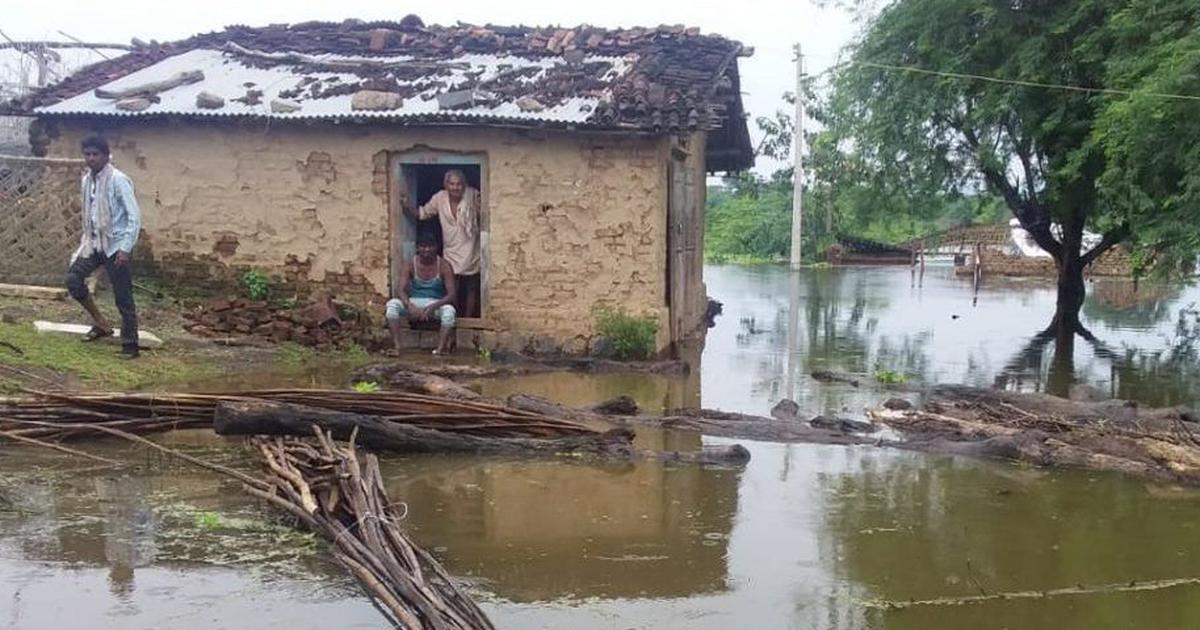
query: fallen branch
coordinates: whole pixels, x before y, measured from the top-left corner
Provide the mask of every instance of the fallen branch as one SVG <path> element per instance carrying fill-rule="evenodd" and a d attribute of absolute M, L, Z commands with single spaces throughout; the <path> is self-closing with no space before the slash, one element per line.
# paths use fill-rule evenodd
<path fill-rule="evenodd" d="M 106 464 L 119 466 L 124 464 L 117 461 L 88 453 L 74 449 L 5 431 L 0 431 L 0 437 L 46 448 Z"/>
<path fill-rule="evenodd" d="M 296 516 L 333 545 L 335 558 L 353 574 L 365 590 L 391 615 L 393 623 L 401 627 L 415 629 L 477 630 L 493 628 L 487 617 L 432 556 L 412 543 L 398 527 L 400 518 L 385 491 L 377 459 L 370 453 L 360 459 L 352 440 L 345 449 L 334 444 L 332 435 L 314 427 L 316 441 L 293 438 L 255 438 L 254 443 L 266 461 L 270 490 L 248 486 L 247 491 Z"/>

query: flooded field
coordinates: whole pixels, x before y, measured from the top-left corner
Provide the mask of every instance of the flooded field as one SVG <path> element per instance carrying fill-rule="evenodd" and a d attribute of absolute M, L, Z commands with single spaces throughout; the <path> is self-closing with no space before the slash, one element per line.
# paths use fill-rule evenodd
<path fill-rule="evenodd" d="M 1200 493 L 1135 482 L 1116 475 L 1064 471 L 861 447 L 745 443 L 754 457 L 744 470 L 641 463 L 599 466 L 570 462 L 424 456 L 386 459 L 383 470 L 392 496 L 406 503 L 408 529 L 455 574 L 463 577 L 501 628 L 772 628 L 1192 628 L 1200 625 Z M 931 268 L 918 288 L 904 269 L 827 269 L 793 275 L 779 268 L 716 267 L 705 271 L 709 291 L 726 309 L 710 334 L 698 370 L 684 378 L 614 375 L 538 375 L 478 385 L 487 394 L 529 391 L 579 405 L 631 393 L 647 409 L 697 405 L 761 414 L 784 396 L 794 397 L 807 413 L 832 412 L 854 417 L 887 395 L 876 388 L 821 384 L 808 375 L 817 368 L 859 374 L 867 385 L 879 371 L 903 374 L 908 384 L 949 382 L 1053 392 L 1077 382 L 1149 404 L 1197 404 L 1195 335 L 1190 323 L 1200 290 L 1092 284 L 1084 315 L 1098 342 L 1077 344 L 1067 361 L 1034 338 L 1053 312 L 1053 287 L 1038 281 L 988 281 L 975 302 L 969 284 L 952 278 L 948 269 Z M 96 452 L 136 458 L 136 469 L 95 470 L 68 457 L 4 445 L 0 455 L 0 628 L 380 628 L 383 619 L 339 568 L 326 560 L 320 543 L 296 532 L 242 494 L 236 483 L 122 444 L 105 443 Z M 251 467 L 239 442 L 190 431 L 161 439 L 231 467 Z M 701 443 L 693 434 L 643 432 L 639 439 L 650 448 L 689 449 Z"/>

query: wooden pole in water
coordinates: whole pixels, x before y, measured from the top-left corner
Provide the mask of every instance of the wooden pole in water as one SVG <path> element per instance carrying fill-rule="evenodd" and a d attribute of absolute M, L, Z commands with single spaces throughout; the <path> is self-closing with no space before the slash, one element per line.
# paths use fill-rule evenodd
<path fill-rule="evenodd" d="M 923 239 L 920 244 L 920 265 L 919 282 L 919 286 L 923 286 L 923 281 L 925 270 L 925 242 Z"/>
<path fill-rule="evenodd" d="M 981 247 L 979 243 L 974 243 L 973 256 L 974 260 L 973 269 L 973 306 L 977 305 L 979 288 L 981 283 L 982 275 L 983 271 L 982 266 Z"/>

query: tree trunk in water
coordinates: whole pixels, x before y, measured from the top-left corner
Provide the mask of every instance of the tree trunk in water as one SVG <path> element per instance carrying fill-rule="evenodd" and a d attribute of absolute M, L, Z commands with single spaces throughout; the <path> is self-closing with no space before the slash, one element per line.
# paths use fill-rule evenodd
<path fill-rule="evenodd" d="M 1080 319 L 1080 312 L 1085 299 L 1086 291 L 1083 273 L 1084 269 L 1081 252 L 1082 244 L 1083 222 L 1080 218 L 1063 225 L 1062 244 L 1062 255 L 1056 259 L 1057 271 L 1057 291 L 1056 312 L 1051 327 L 1055 334 L 1056 341 L 1061 347 L 1070 344 L 1074 335 L 1083 329 Z"/>
<path fill-rule="evenodd" d="M 1052 324 L 1057 339 L 1060 343 L 1067 338 L 1074 335 L 1082 329 L 1080 314 L 1086 295 L 1086 289 L 1083 274 L 1083 267 L 1078 255 L 1072 256 L 1068 255 L 1058 265 L 1056 313 Z"/>
<path fill-rule="evenodd" d="M 1054 333 L 1055 349 L 1047 386 L 1049 392 L 1066 397 L 1074 380 L 1074 359 L 1075 335 L 1084 331 L 1079 315 L 1086 297 L 1086 287 L 1083 274 L 1084 268 L 1081 251 L 1084 220 L 1077 214 L 1072 220 L 1063 225 L 1061 256 L 1056 260 L 1057 270 L 1057 289 L 1056 312 L 1049 331 Z"/>

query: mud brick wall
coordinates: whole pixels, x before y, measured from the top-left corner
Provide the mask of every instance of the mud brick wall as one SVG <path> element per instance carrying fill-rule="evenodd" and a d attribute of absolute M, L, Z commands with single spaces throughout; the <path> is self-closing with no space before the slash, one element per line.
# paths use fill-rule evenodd
<path fill-rule="evenodd" d="M 408 128 L 392 126 L 140 120 L 107 124 L 102 131 L 113 147 L 113 162 L 133 178 L 144 216 L 145 260 L 155 271 L 178 280 L 216 288 L 233 284 L 246 269 L 260 269 L 299 294 L 325 288 L 379 312 L 391 292 L 390 157 L 406 151 L 425 150 L 471 153 L 485 159 L 486 300 L 483 318 L 499 346 L 579 351 L 592 339 L 593 309 L 600 304 L 660 318 L 660 348 L 669 341 L 665 301 L 668 138 L 477 128 Z M 55 121 L 57 139 L 50 147 L 51 155 L 71 155 L 81 137 L 95 129 L 90 121 Z"/>
<path fill-rule="evenodd" d="M 62 286 L 70 257 L 79 244 L 80 224 L 80 178 L 85 165 L 79 159 L 46 159 L 0 156 L 0 262 L 0 282 L 6 283 Z"/>

